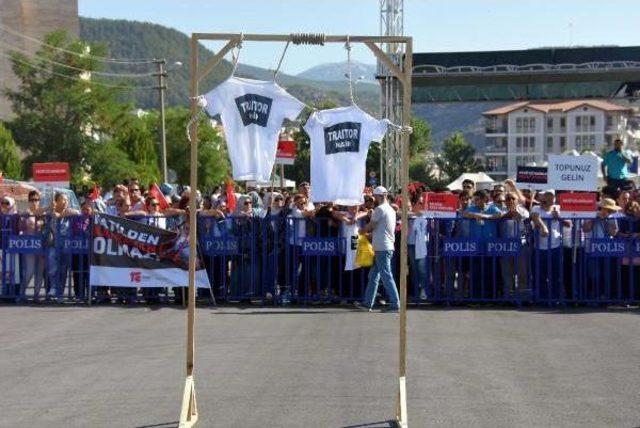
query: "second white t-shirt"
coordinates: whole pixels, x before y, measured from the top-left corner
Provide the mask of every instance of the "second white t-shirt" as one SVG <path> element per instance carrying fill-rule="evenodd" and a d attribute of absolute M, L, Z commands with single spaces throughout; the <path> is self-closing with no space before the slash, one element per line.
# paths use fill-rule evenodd
<path fill-rule="evenodd" d="M 260 81 L 232 76 L 205 95 L 207 113 L 211 116 L 220 115 L 224 131 L 235 180 L 246 180 L 269 181 L 276 155 L 278 138 L 284 118 L 294 121 L 305 105 L 289 94 L 273 81 Z"/>
<path fill-rule="evenodd" d="M 311 115 L 304 128 L 310 138 L 311 175 L 311 199 L 315 202 L 333 202 L 340 205 L 351 206 L 363 203 L 363 191 L 365 186 L 366 164 L 367 153 L 371 141 L 380 141 L 384 136 L 387 130 L 387 122 L 383 120 L 377 120 L 354 105 L 353 106 L 330 109 L 315 112 Z"/>

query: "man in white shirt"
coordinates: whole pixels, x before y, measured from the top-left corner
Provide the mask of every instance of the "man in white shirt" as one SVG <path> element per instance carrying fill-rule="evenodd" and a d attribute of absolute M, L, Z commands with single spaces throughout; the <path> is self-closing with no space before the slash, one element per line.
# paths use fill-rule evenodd
<path fill-rule="evenodd" d="M 310 183 L 305 181 L 305 182 L 300 183 L 298 187 L 299 191 L 299 194 L 303 195 L 306 199 L 307 202 L 304 206 L 304 211 L 314 211 L 315 209 L 315 204 L 311 201 L 310 197 L 310 193 L 311 187 Z"/>
<path fill-rule="evenodd" d="M 572 222 L 568 220 L 562 220 L 560 216 L 560 208 L 554 204 L 556 193 L 552 190 L 547 190 L 540 196 L 540 205 L 532 208 L 531 217 L 534 234 L 535 249 L 534 260 L 536 267 L 534 275 L 537 298 L 546 299 L 561 299 L 560 284 L 562 280 L 560 273 L 560 267 L 563 261 L 562 244 L 562 227 L 572 227 Z"/>
<path fill-rule="evenodd" d="M 391 267 L 391 262 L 394 251 L 395 235 L 396 213 L 387 201 L 387 189 L 379 185 L 373 193 L 378 205 L 373 212 L 370 222 L 362 229 L 360 233 L 372 233 L 372 243 L 375 254 L 374 263 L 370 270 L 367 287 L 362 302 L 356 302 L 355 306 L 360 309 L 371 311 L 376 295 L 380 279 L 382 278 L 383 285 L 390 301 L 390 312 L 399 312 L 399 297 Z"/>

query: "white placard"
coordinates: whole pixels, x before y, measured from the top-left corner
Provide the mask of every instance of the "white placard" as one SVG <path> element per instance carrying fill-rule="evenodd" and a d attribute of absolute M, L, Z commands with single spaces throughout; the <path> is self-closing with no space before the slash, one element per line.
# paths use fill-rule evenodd
<path fill-rule="evenodd" d="M 557 190 L 588 191 L 595 191 L 597 188 L 597 180 L 598 160 L 596 157 L 588 155 L 582 156 L 558 155 L 549 155 L 548 166 L 548 187 Z"/>

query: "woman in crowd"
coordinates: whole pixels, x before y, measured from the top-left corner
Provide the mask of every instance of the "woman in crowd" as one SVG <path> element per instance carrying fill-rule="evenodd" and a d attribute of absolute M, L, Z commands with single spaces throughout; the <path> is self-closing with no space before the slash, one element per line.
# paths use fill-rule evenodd
<path fill-rule="evenodd" d="M 21 257 L 21 272 L 22 270 L 20 292 L 16 301 L 19 302 L 26 300 L 26 289 L 33 278 L 34 286 L 33 299 L 34 303 L 39 303 L 40 291 L 44 280 L 45 260 L 44 253 L 39 254 L 23 254 Z M 40 207 L 41 196 L 37 190 L 33 190 L 28 193 L 28 207 L 23 213 L 20 219 L 20 234 L 41 237 L 45 228 L 46 217 L 44 208 Z"/>
<path fill-rule="evenodd" d="M 264 276 L 266 297 L 282 296 L 285 290 L 286 282 L 286 220 L 288 212 L 284 196 L 278 192 L 266 194 L 264 201 L 267 208 L 265 211 L 265 218 L 263 222 L 263 226 L 266 230 L 266 243 L 264 240 L 262 245 L 266 245 L 266 263 Z"/>
<path fill-rule="evenodd" d="M 238 198 L 235 212 L 233 216 L 232 233 L 237 240 L 238 238 L 240 254 L 232 257 L 231 276 L 229 297 L 233 299 L 238 299 L 243 303 L 250 303 L 252 299 L 259 294 L 258 288 L 260 276 L 260 265 L 261 259 L 259 255 L 258 247 L 260 240 L 259 222 L 253 207 L 253 198 L 248 195 L 243 195 Z"/>
<path fill-rule="evenodd" d="M 14 296 L 19 295 L 20 291 L 19 278 L 19 259 L 16 254 L 10 254 L 5 250 L 6 246 L 5 240 L 12 234 L 17 234 L 19 228 L 18 221 L 16 203 L 15 199 L 9 196 L 3 196 L 0 200 L 0 270 L 5 274 L 0 279 L 2 288 L 0 295 L 7 296 Z"/>
<path fill-rule="evenodd" d="M 409 264 L 414 296 L 417 296 L 421 300 L 427 300 L 427 285 L 429 281 L 427 270 L 427 261 L 428 222 L 423 215 L 420 194 L 416 193 L 411 197 L 410 204 L 408 230 L 408 252 Z"/>

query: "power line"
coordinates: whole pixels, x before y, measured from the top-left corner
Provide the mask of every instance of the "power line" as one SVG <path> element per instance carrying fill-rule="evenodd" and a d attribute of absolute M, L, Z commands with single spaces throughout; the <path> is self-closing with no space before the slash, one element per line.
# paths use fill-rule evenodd
<path fill-rule="evenodd" d="M 38 66 L 28 61 L 25 61 L 18 58 L 13 57 L 4 53 L 0 52 L 0 56 L 2 56 L 37 70 L 56 76 L 84 83 L 91 85 L 97 85 L 113 89 L 145 90 L 156 89 L 158 88 L 155 86 L 138 86 L 116 85 L 93 81 L 63 74 L 55 72 L 43 67 Z"/>
<path fill-rule="evenodd" d="M 0 39 L 0 44 L 8 47 L 14 50 L 21 52 L 30 59 L 35 59 L 49 63 L 58 66 L 81 72 L 88 72 L 100 76 L 108 77 L 131 78 L 139 78 L 156 76 L 158 74 L 154 72 L 142 73 L 116 73 L 97 71 L 80 68 L 39 56 L 35 57 L 36 58 L 30 56 L 34 54 L 26 49 L 8 43 Z"/>
<path fill-rule="evenodd" d="M 100 62 L 119 64 L 149 64 L 154 62 L 154 59 L 150 58 L 130 59 L 124 59 L 95 56 L 88 54 L 83 54 L 49 44 L 43 41 L 20 32 L 0 24 L 0 29 L 6 32 L 46 47 L 70 54 L 87 58 Z"/>

